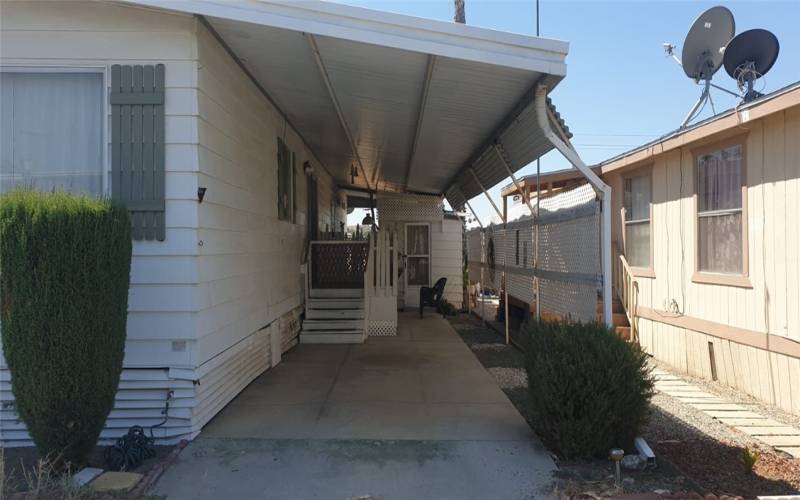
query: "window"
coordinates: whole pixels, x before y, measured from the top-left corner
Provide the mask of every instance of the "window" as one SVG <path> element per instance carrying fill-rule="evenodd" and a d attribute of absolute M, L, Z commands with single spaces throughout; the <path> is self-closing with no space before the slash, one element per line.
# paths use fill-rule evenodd
<path fill-rule="evenodd" d="M 697 230 L 698 252 L 697 270 L 701 272 L 740 275 L 744 273 L 743 202 L 742 194 L 744 183 L 742 163 L 743 149 L 741 143 L 699 155 L 696 161 Z"/>
<path fill-rule="evenodd" d="M 625 237 L 625 257 L 631 267 L 651 268 L 651 188 L 652 184 L 651 178 L 649 174 L 629 177 L 624 180 Z"/>
<path fill-rule="evenodd" d="M 104 195 L 103 150 L 104 93 L 102 73 L 61 72 L 57 73 L 13 72 L 0 72 L 0 194 L 18 187 L 26 187 L 46 191 L 57 189 L 97 196 Z"/>
<path fill-rule="evenodd" d="M 296 202 L 295 197 L 296 182 L 294 165 L 295 156 L 281 138 L 278 138 L 278 149 L 277 153 L 278 173 L 278 219 L 295 223 Z"/>

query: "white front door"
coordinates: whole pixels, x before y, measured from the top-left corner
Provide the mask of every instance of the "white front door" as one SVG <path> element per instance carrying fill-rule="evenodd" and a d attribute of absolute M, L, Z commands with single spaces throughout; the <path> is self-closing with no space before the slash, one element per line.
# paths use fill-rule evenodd
<path fill-rule="evenodd" d="M 406 255 L 405 288 L 405 307 L 418 307 L 420 290 L 421 286 L 430 286 L 431 265 L 430 225 L 426 223 L 406 223 L 405 228 L 405 251 Z"/>

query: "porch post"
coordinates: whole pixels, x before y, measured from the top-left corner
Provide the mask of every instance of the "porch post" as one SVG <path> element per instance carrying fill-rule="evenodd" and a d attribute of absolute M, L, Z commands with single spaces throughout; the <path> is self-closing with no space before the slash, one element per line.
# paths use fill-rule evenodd
<path fill-rule="evenodd" d="M 481 230 L 481 234 L 483 234 L 484 227 L 482 223 L 471 205 L 466 199 L 465 203 L 473 215 Z M 482 293 L 483 283 L 483 263 L 481 260 L 480 275 L 480 280 L 478 289 L 481 299 L 483 295 Z M 481 302 L 481 319 L 485 325 L 483 299 Z M 481 258 L 483 255 L 483 238 L 481 238 Z M 468 312 L 470 311 L 469 298 L 468 299 Z M 469 260 L 467 263 L 469 268 Z"/>
<path fill-rule="evenodd" d="M 506 344 L 510 344 L 508 309 L 508 299 L 505 266 L 505 247 L 503 254 L 504 256 L 502 274 L 502 279 L 504 294 L 504 309 L 505 319 L 504 323 L 505 327 L 505 340 Z M 483 185 L 478 178 L 474 171 L 470 166 L 469 170 L 472 175 L 495 210 L 500 218 L 504 226 L 504 229 L 507 229 L 506 223 L 507 223 L 505 215 L 500 211 Z M 508 236 L 506 232 L 505 236 Z"/>
<path fill-rule="evenodd" d="M 611 187 L 603 182 L 597 174 L 584 163 L 570 143 L 563 130 L 557 127 L 560 137 L 554 133 L 551 124 L 552 114 L 546 105 L 547 89 L 546 85 L 539 85 L 536 90 L 535 97 L 535 108 L 539 126 L 544 134 L 554 147 L 576 168 L 585 176 L 601 199 L 602 207 L 601 256 L 603 287 L 602 285 L 604 321 L 609 328 L 613 327 L 612 308 L 612 267 L 611 244 Z M 558 121 L 553 119 L 553 123 L 558 124 Z"/>

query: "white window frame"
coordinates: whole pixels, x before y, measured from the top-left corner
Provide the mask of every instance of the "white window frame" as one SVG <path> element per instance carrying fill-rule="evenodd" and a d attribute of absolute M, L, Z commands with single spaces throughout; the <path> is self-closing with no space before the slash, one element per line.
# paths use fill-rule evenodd
<path fill-rule="evenodd" d="M 109 155 L 110 141 L 110 134 L 109 130 L 110 122 L 110 79 L 108 66 L 100 65 L 57 65 L 53 66 L 43 65 L 30 65 L 26 64 L 16 65 L 10 65 L 2 64 L 0 68 L 0 72 L 6 73 L 97 73 L 102 74 L 103 100 L 102 141 L 103 146 L 102 151 L 102 197 L 111 198 L 110 174 L 110 159 Z"/>
<path fill-rule="evenodd" d="M 648 266 L 631 266 L 632 273 L 638 277 L 654 278 L 654 242 L 653 219 L 653 197 L 654 193 L 653 174 L 653 165 L 647 165 L 624 175 L 622 181 L 622 207 L 623 205 L 622 230 L 623 248 L 627 254 L 627 226 L 647 223 L 649 227 L 649 239 Z M 644 177 L 648 178 L 650 189 L 650 198 L 648 208 L 648 219 L 636 219 L 628 220 L 625 200 L 627 184 L 628 180 L 640 177 Z"/>

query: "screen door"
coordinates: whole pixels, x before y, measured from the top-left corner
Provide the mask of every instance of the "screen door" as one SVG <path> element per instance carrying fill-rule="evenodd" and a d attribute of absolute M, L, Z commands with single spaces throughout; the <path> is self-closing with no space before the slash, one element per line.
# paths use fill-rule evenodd
<path fill-rule="evenodd" d="M 418 307 L 420 288 L 424 286 L 430 286 L 431 279 L 430 256 L 430 224 L 414 224 L 408 223 L 405 227 L 405 252 L 407 256 L 405 278 L 405 307 Z"/>

